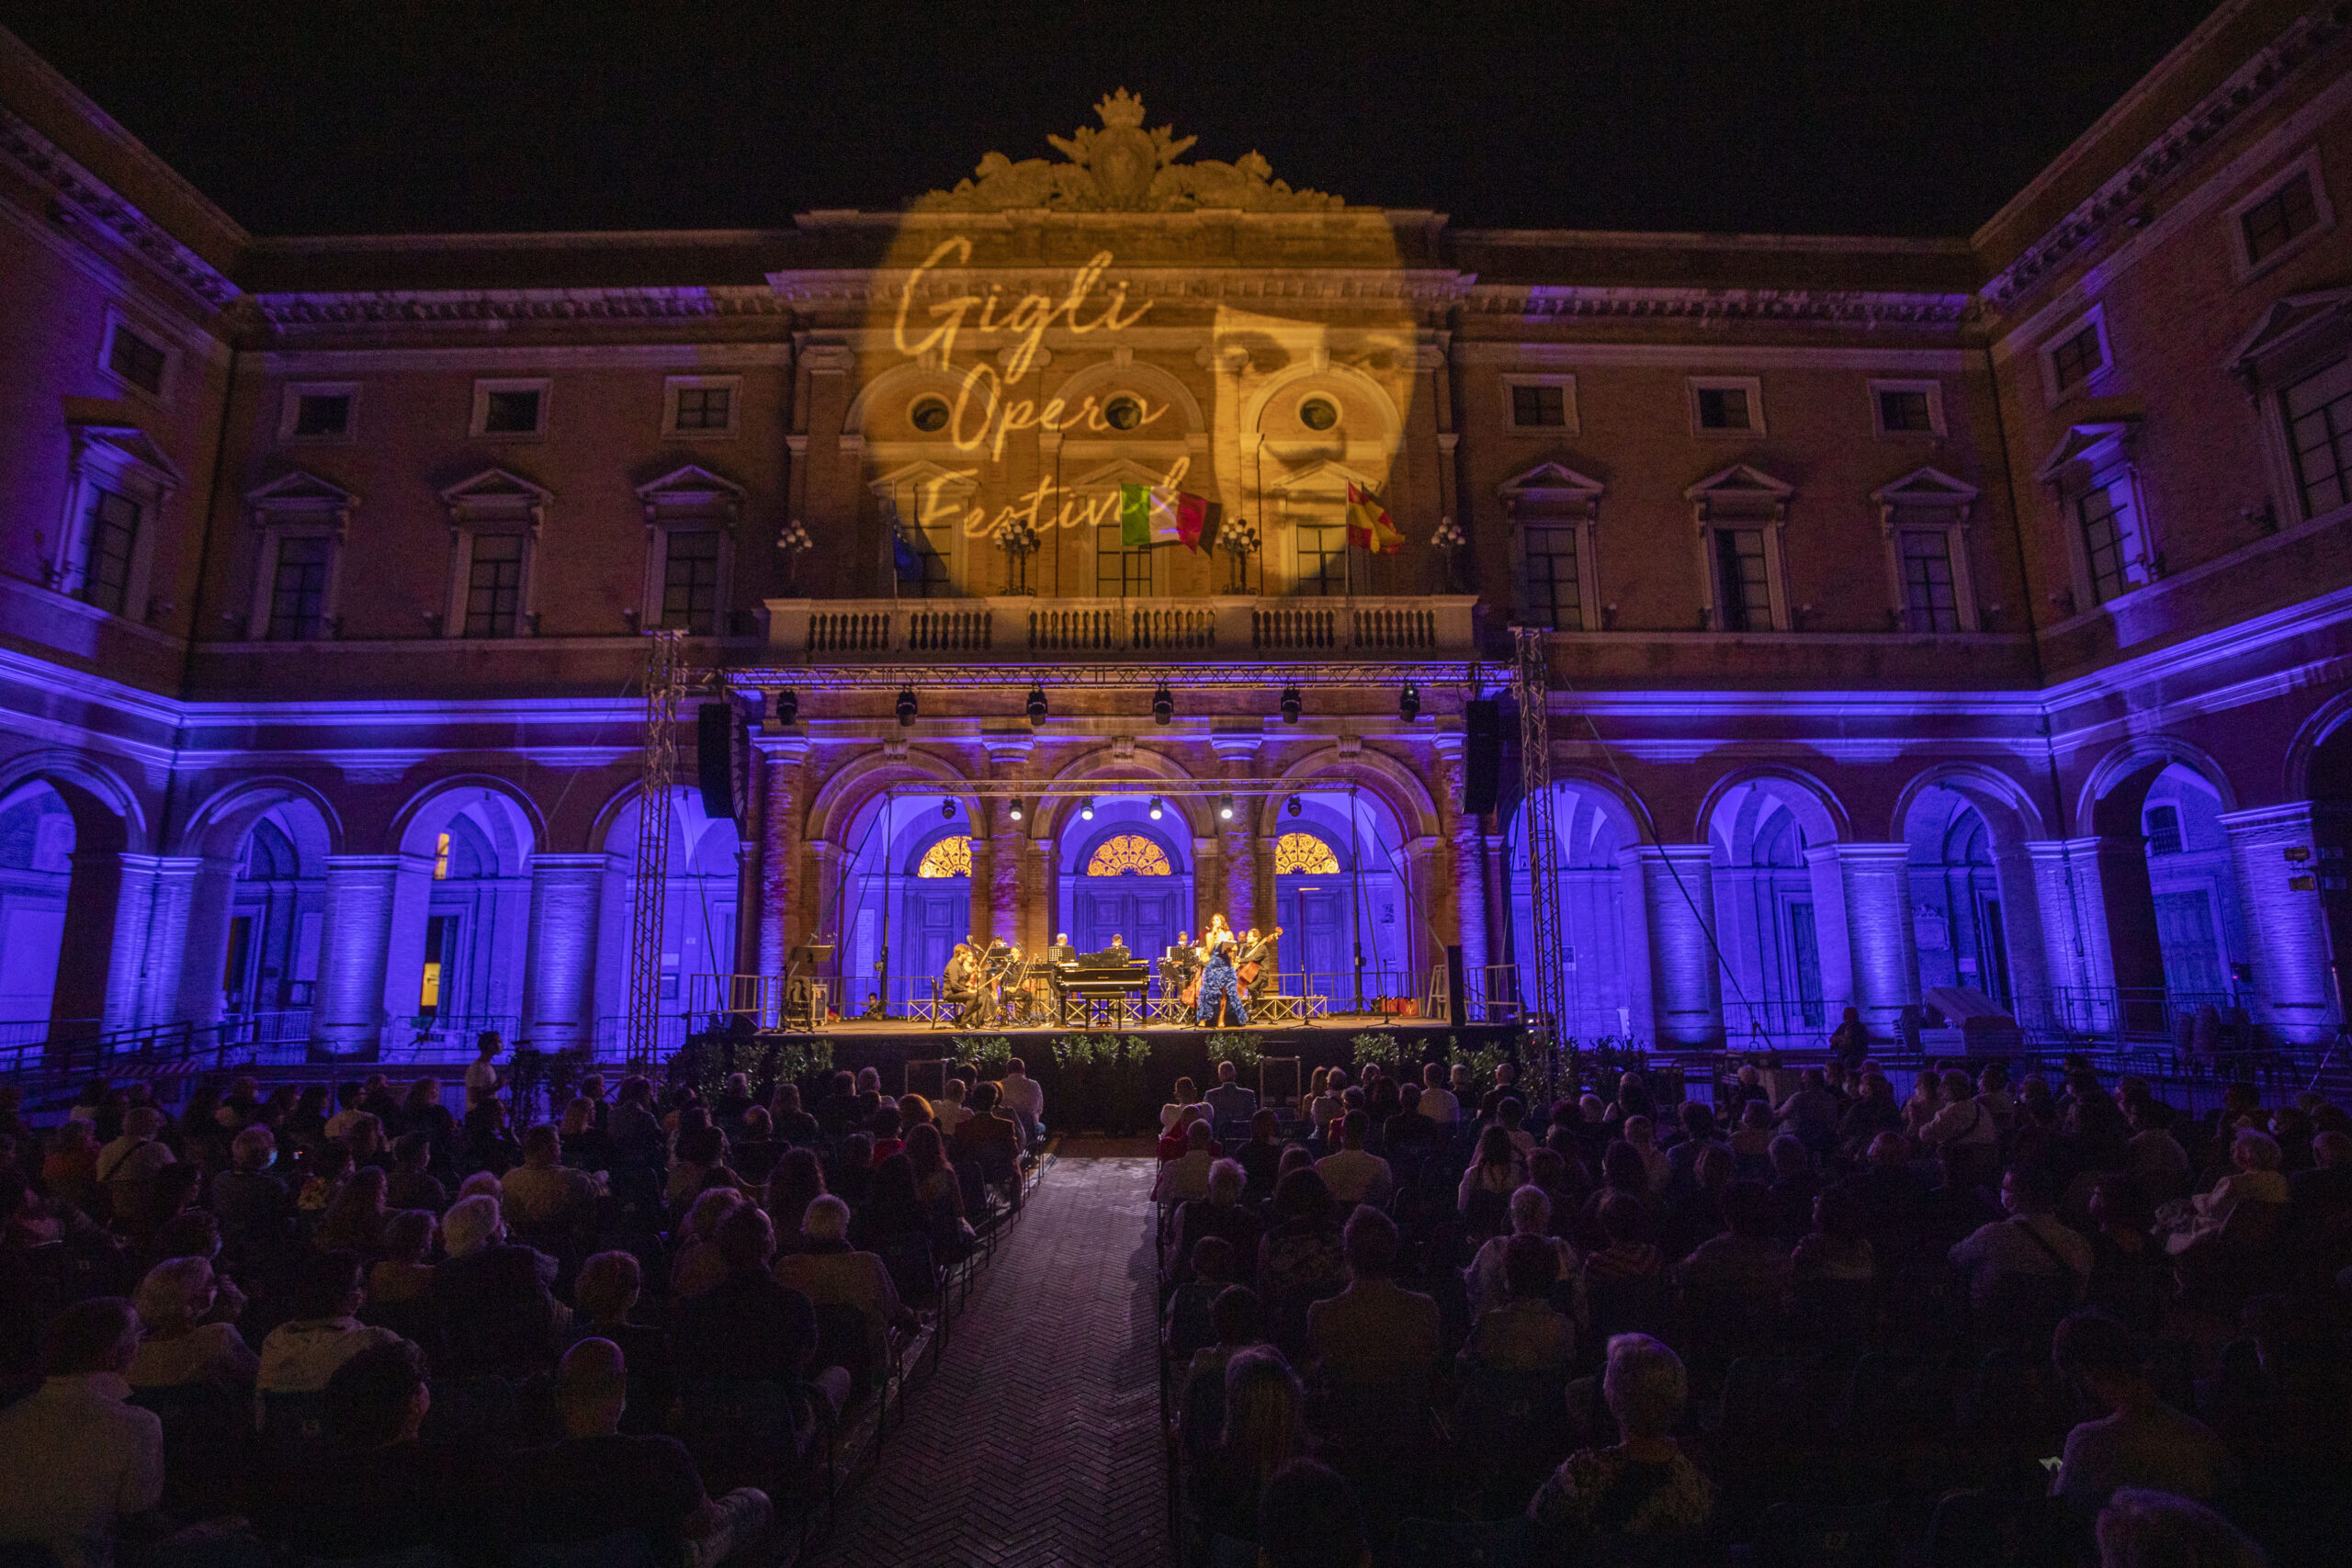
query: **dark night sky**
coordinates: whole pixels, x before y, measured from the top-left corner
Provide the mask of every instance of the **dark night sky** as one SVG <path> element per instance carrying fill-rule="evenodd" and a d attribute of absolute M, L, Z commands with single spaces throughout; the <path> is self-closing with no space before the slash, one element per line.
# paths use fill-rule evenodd
<path fill-rule="evenodd" d="M 809 208 L 894 209 L 907 195 L 955 183 L 986 150 L 1044 157 L 1116 85 L 1143 94 L 1150 118 L 1201 138 L 1191 155 L 1231 159 L 1254 145 L 1283 178 L 1366 204 L 1435 208 L 1469 225 L 1963 235 L 1991 214 L 2197 24 L 2212 0 L 1917 0 L 1888 4 L 1590 0 L 1555 5 L 1181 5 L 1169 0 L 944 6 L 879 0 L 512 4 L 0 0 L 0 18 L 240 221 L 260 233 L 774 226 Z"/>

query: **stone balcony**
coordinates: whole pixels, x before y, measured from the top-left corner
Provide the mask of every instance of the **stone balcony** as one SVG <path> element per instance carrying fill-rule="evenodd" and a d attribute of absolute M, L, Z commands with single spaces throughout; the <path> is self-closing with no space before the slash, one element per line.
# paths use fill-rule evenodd
<path fill-rule="evenodd" d="M 1058 660 L 1163 662 L 1170 660 L 1351 660 L 1390 661 L 1474 658 L 1473 595 L 1329 598 L 1184 597 L 1110 599 L 1015 596 L 924 600 L 766 600 L 772 656 L 778 664 L 819 664 L 949 660 L 1025 662 L 1043 657 Z"/>

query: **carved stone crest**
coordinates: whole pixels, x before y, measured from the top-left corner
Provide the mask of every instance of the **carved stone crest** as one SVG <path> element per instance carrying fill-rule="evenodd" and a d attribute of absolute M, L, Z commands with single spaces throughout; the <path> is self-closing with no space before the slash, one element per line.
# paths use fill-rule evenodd
<path fill-rule="evenodd" d="M 1197 139 L 1175 136 L 1170 126 L 1144 129 L 1144 100 L 1121 88 L 1094 106 L 1102 128 L 1080 127 L 1069 139 L 1051 135 L 1047 139 L 1067 163 L 1036 158 L 1015 161 L 996 151 L 984 154 L 974 174 L 949 191 L 934 191 L 913 199 L 910 207 L 918 211 L 998 211 L 1035 208 L 1080 211 L 1177 211 L 1204 209 L 1292 211 L 1332 209 L 1345 205 L 1337 196 L 1294 188 L 1272 176 L 1271 164 L 1253 150 L 1233 164 L 1212 160 L 1178 163 Z"/>

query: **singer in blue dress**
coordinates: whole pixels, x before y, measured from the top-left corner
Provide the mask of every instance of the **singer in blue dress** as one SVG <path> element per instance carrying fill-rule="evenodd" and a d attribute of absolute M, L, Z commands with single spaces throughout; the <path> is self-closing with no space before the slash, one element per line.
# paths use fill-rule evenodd
<path fill-rule="evenodd" d="M 1201 977 L 1196 1021 L 1203 1025 L 1216 1021 L 1220 998 L 1230 1008 L 1233 1021 L 1245 1024 L 1249 1021 L 1245 997 L 1234 964 L 1234 947 L 1230 941 L 1213 942 Z"/>

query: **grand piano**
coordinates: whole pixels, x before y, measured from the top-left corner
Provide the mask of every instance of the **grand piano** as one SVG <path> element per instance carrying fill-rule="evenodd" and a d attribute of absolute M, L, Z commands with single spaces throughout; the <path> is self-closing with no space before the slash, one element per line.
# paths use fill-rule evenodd
<path fill-rule="evenodd" d="M 1052 965 L 1051 982 L 1060 1024 L 1069 1027 L 1073 1004 L 1078 1008 L 1082 1027 L 1123 1027 L 1140 1022 L 1147 1015 L 1146 997 L 1152 979 L 1149 963 L 1121 948 L 1113 948 Z"/>

